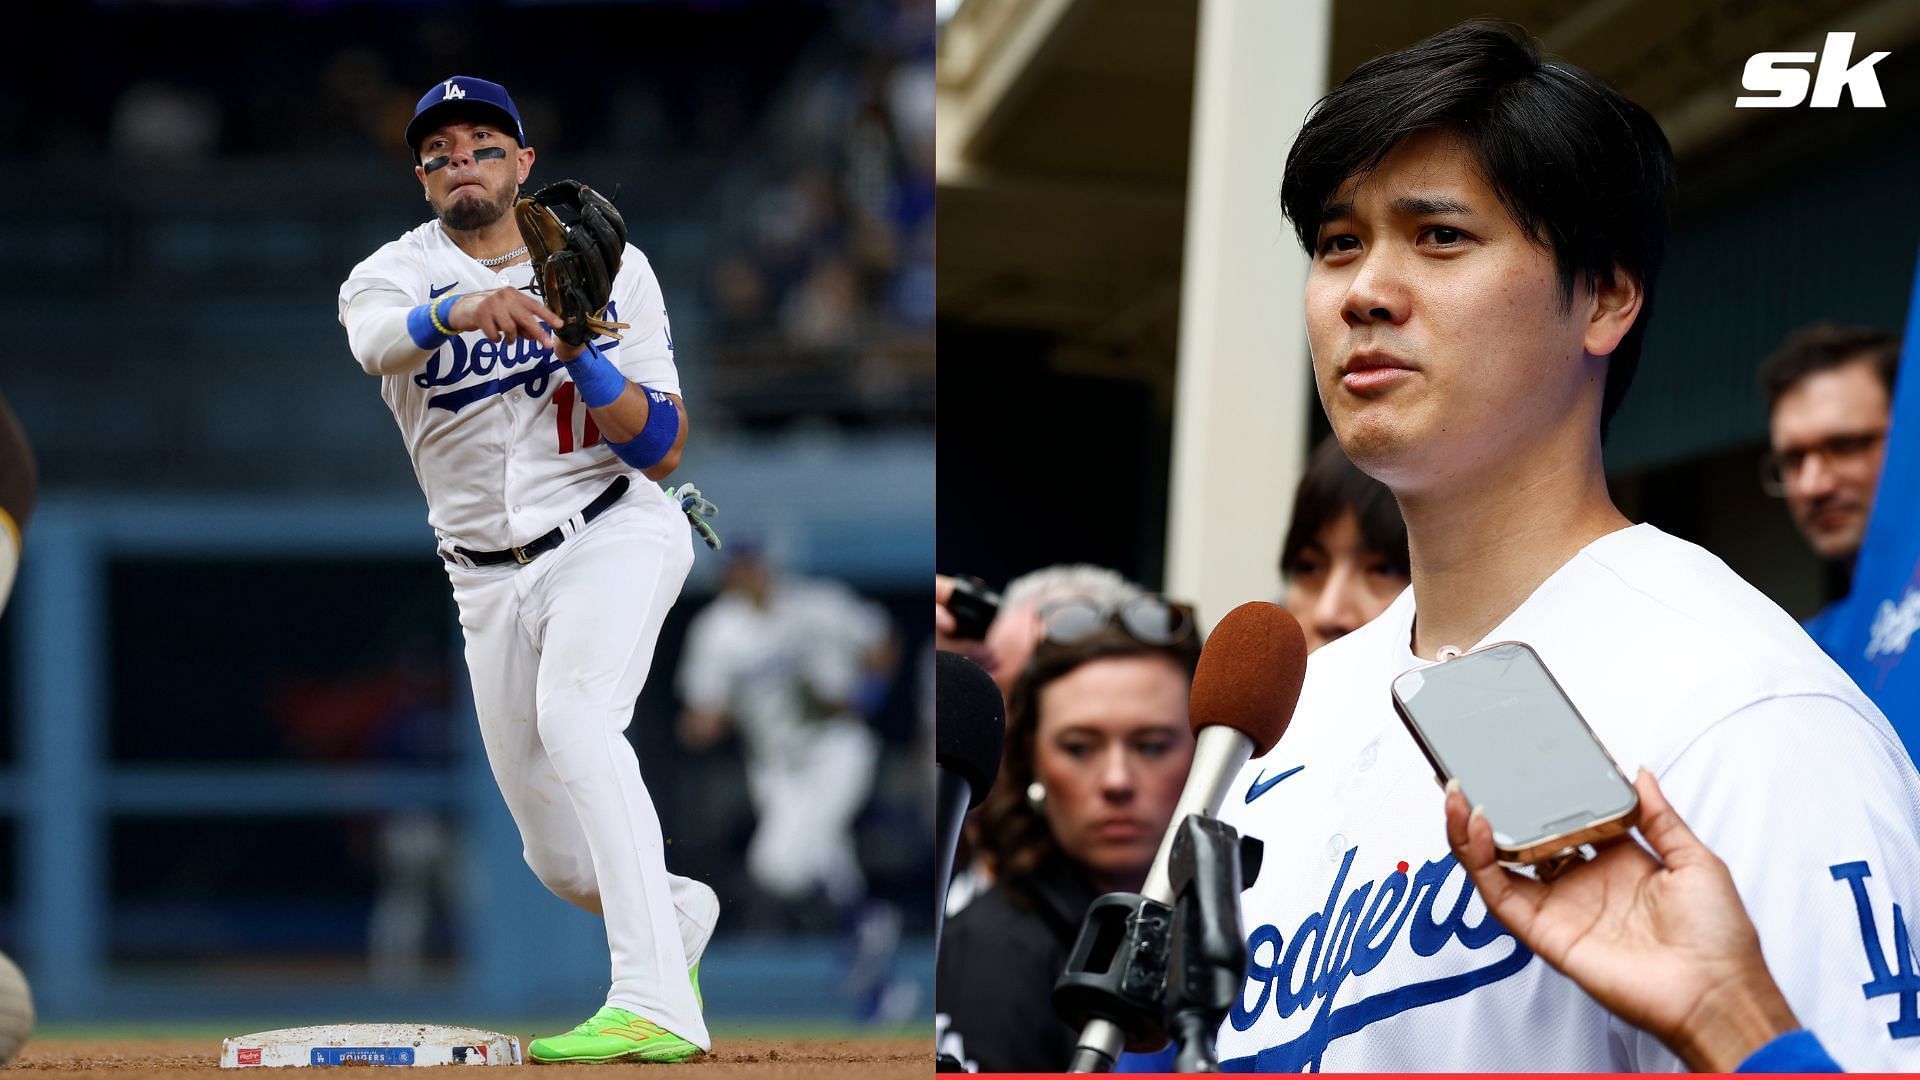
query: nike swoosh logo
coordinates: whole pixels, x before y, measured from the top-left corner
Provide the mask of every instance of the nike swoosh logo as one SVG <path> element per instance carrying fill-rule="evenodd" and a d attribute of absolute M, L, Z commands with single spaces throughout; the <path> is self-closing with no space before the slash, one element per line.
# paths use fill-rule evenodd
<path fill-rule="evenodd" d="M 444 286 L 435 288 L 430 286 L 430 299 L 439 297 L 454 288 L 458 285 L 458 281 Z"/>
<path fill-rule="evenodd" d="M 1300 765 L 1262 781 L 1263 769 L 1257 775 L 1245 796 L 1245 802 L 1249 804 L 1279 783 L 1304 769 L 1305 765 Z"/>

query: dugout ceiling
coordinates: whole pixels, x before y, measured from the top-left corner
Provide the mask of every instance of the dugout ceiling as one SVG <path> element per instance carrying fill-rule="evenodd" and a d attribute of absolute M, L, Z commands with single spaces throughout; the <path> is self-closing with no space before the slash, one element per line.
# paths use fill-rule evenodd
<path fill-rule="evenodd" d="M 939 317 L 944 324 L 1036 332 L 1053 338 L 1052 367 L 1149 378 L 1170 395 L 1177 332 L 1185 188 L 1199 3 L 1195 0 L 966 0 L 939 33 L 938 56 Z M 1830 110 L 1793 124 L 1754 128 L 1777 111 L 1730 109 L 1746 57 L 1757 51 L 1818 50 L 1827 30 L 1853 30 L 1861 36 L 1855 60 L 1871 48 L 1896 50 L 1881 72 L 1903 64 L 1902 48 L 1920 42 L 1920 3 L 1901 0 L 1334 0 L 1329 69 L 1336 79 L 1364 59 L 1406 44 L 1469 16 L 1489 14 L 1519 21 L 1555 53 L 1600 75 L 1655 112 L 1677 148 L 1685 181 L 1681 222 L 1708 197 L 1749 195 L 1778 187 L 1810 146 L 1839 145 L 1852 128 L 1889 121 L 1898 110 Z M 1285 239 L 1276 201 L 1274 221 L 1249 224 Z"/>
<path fill-rule="evenodd" d="M 940 33 L 936 98 L 939 316 L 944 321 L 1054 334 L 1067 348 L 1101 353 L 1098 363 L 1118 363 L 1143 351 L 1170 371 L 1177 314 L 1197 5 L 1188 0 L 967 0 Z"/>

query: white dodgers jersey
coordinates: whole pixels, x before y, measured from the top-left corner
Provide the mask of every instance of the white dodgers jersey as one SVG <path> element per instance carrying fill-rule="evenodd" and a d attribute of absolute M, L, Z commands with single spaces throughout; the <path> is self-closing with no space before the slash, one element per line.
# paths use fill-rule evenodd
<path fill-rule="evenodd" d="M 1650 768 L 1679 814 L 1728 865 L 1758 930 L 1768 964 L 1798 1017 L 1849 1070 L 1920 1070 L 1920 976 L 1910 933 L 1920 895 L 1920 777 L 1880 713 L 1786 615 L 1705 551 L 1642 525 L 1601 537 L 1558 571 L 1485 640 L 1532 644 L 1625 773 Z M 1217 1047 L 1224 1069 L 1270 1071 L 1664 1071 L 1683 1067 L 1659 1042 L 1609 1014 L 1492 920 L 1446 844 L 1442 789 L 1391 705 L 1390 680 L 1423 662 L 1410 651 L 1416 600 L 1410 588 L 1378 620 L 1314 653 L 1295 719 L 1272 752 L 1249 763 L 1228 791 L 1221 818 L 1266 844 L 1259 876 L 1242 896 L 1249 971 Z"/>
<path fill-rule="evenodd" d="M 603 492 L 613 477 L 631 471 L 606 445 L 552 349 L 527 340 L 498 345 L 475 330 L 446 340 L 416 371 L 382 377 L 382 395 L 395 416 L 429 507 L 429 521 L 444 542 L 486 552 L 528 543 L 574 515 Z M 448 295 L 530 285 L 533 267 L 527 262 L 494 270 L 484 267 L 454 244 L 435 220 L 387 244 L 354 268 L 338 296 L 342 322 L 354 298 L 371 289 L 405 294 L 409 307 Z M 664 393 L 680 394 L 671 336 L 661 289 L 643 253 L 627 245 L 605 317 L 632 324 L 618 339 L 598 338 L 597 346 L 627 378 Z M 654 484 L 636 483 L 638 498 L 664 514 L 677 508 Z"/>

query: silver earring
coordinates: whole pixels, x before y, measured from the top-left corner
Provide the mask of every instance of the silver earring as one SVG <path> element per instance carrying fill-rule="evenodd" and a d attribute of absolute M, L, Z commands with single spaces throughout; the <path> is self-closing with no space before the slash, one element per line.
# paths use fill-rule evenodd
<path fill-rule="evenodd" d="M 1026 792 L 1026 798 L 1030 807 L 1037 812 L 1043 809 L 1046 795 L 1046 790 L 1042 782 L 1036 780 L 1028 785 Z"/>

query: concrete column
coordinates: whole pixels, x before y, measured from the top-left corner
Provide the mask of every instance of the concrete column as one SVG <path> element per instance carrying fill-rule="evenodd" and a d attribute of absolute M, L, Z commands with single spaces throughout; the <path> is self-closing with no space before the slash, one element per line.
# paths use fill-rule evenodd
<path fill-rule="evenodd" d="M 1169 594 L 1196 601 L 1203 624 L 1211 625 L 1238 603 L 1278 596 L 1277 558 L 1295 486 L 1304 464 L 1309 409 L 1316 408 L 1301 303 L 1307 262 L 1280 213 L 1278 194 L 1285 155 L 1308 109 L 1324 92 L 1330 29 L 1329 0 L 1202 0 L 1189 174 L 1169 516 L 1166 587 Z"/>

